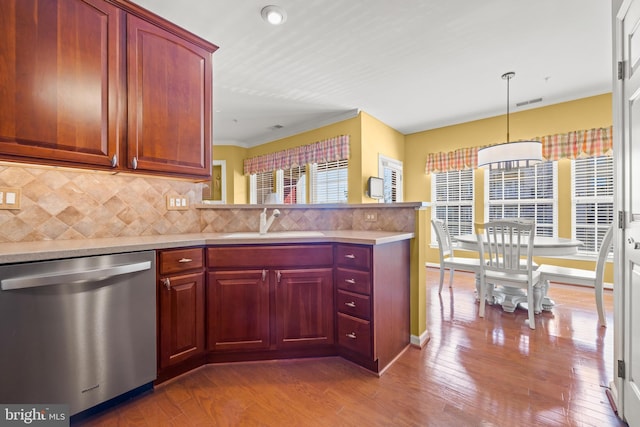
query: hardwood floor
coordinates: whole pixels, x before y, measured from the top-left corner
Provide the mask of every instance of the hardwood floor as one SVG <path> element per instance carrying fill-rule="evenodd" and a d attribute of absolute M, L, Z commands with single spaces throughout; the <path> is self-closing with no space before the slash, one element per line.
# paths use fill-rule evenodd
<path fill-rule="evenodd" d="M 613 344 L 612 291 L 605 291 L 608 328 L 598 328 L 593 289 L 553 284 L 548 294 L 557 303 L 553 311 L 536 315 L 536 330 L 532 331 L 525 323 L 527 312 L 520 309 L 513 313 L 504 313 L 499 306 L 488 306 L 485 320 L 478 318 L 472 273 L 456 273 L 453 289 L 444 288 L 441 296 L 437 294 L 438 269 L 428 269 L 428 322 L 431 339 L 423 350 L 411 348 L 380 378 L 340 358 L 334 357 L 205 366 L 161 385 L 150 392 L 82 423 L 93 426 L 421 426 L 624 426 L 612 410 L 604 391 L 613 377 Z"/>

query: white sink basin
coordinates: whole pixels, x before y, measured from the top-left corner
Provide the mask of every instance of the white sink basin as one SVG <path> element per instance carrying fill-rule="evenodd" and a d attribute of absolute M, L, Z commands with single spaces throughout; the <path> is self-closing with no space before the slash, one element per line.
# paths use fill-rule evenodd
<path fill-rule="evenodd" d="M 258 232 L 238 232 L 226 234 L 220 237 L 222 238 L 237 239 L 273 238 L 291 238 L 314 237 L 323 237 L 324 233 L 317 231 L 283 231 L 279 232 L 268 232 L 265 234 L 261 234 Z"/>

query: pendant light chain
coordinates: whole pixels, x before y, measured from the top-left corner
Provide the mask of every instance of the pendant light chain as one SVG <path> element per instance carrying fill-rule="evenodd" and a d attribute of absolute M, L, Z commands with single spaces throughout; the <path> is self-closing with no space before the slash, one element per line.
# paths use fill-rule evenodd
<path fill-rule="evenodd" d="M 515 72 L 507 72 L 502 75 L 502 79 L 508 80 L 507 81 L 507 115 L 506 119 L 507 123 L 507 134 L 506 143 L 510 142 L 509 124 L 510 110 L 509 102 L 510 98 L 510 92 L 509 94 L 510 86 L 510 79 L 514 77 L 515 76 Z"/>

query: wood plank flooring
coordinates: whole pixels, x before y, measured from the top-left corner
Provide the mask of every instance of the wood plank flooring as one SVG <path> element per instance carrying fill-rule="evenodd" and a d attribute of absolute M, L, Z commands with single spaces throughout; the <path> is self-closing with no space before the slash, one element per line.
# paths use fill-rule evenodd
<path fill-rule="evenodd" d="M 532 332 L 525 323 L 526 310 L 504 313 L 499 306 L 487 306 L 486 319 L 479 319 L 472 273 L 456 273 L 453 289 L 444 288 L 441 296 L 437 293 L 438 269 L 427 270 L 429 343 L 422 349 L 411 348 L 380 378 L 338 357 L 230 364 L 208 365 L 156 387 L 153 391 L 81 423 L 90 426 L 451 426 L 624 426 L 610 407 L 604 391 L 613 377 L 613 344 L 612 291 L 604 291 L 609 328 L 598 328 L 593 289 L 553 284 L 549 292 L 556 305 L 552 312 L 536 316 L 536 330 Z"/>

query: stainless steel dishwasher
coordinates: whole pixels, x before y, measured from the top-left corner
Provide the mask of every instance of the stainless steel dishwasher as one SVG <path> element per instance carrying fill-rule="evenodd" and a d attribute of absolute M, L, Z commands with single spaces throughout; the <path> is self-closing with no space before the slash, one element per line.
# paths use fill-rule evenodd
<path fill-rule="evenodd" d="M 152 382 L 156 377 L 156 326 L 155 251 L 137 252 L 0 266 L 0 402 L 23 404 L 68 404 L 70 416 Z"/>

